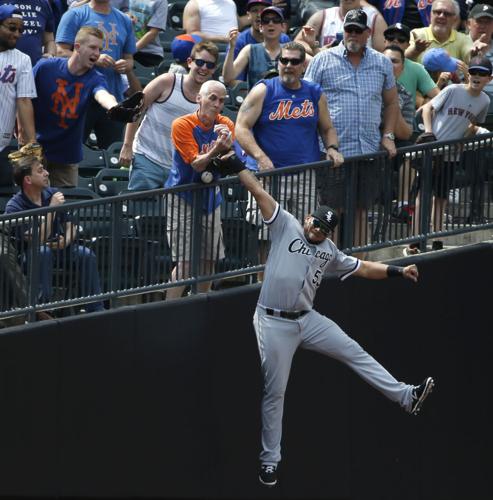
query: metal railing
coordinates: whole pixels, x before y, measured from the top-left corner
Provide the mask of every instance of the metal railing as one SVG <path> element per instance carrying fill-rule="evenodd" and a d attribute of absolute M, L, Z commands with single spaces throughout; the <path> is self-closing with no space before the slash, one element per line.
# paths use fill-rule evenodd
<path fill-rule="evenodd" d="M 263 269 L 261 248 L 269 235 L 254 202 L 235 176 L 208 185 L 196 184 L 174 188 L 131 193 L 93 200 L 69 202 L 55 208 L 48 207 L 0 217 L 0 317 L 28 314 L 31 319 L 36 311 L 71 306 L 91 307 L 94 302 L 106 300 L 114 304 L 118 297 L 164 290 L 180 285 L 189 285 L 194 293 L 203 282 L 242 275 L 254 276 Z M 414 242 L 425 248 L 428 239 L 493 227 L 492 199 L 493 183 L 493 133 L 471 139 L 406 147 L 399 150 L 397 157 L 391 160 L 383 153 L 348 158 L 342 167 L 334 168 L 328 161 L 259 173 L 259 179 L 276 200 L 301 221 L 320 203 L 329 204 L 341 212 L 341 224 L 333 239 L 347 254 Z M 74 241 L 66 250 L 59 241 L 49 241 L 53 234 L 47 234 L 51 217 L 61 233 L 69 231 Z M 219 193 L 223 197 L 218 209 L 205 218 L 203 207 L 216 205 Z M 221 225 L 225 254 L 221 253 L 221 242 L 210 237 Z"/>

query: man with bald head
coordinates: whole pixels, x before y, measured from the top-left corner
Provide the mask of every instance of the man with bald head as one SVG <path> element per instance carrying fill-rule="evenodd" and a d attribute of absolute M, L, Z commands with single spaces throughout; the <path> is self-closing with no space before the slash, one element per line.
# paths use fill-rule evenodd
<path fill-rule="evenodd" d="M 199 108 L 196 112 L 180 117 L 173 121 L 171 131 L 173 150 L 172 168 L 165 187 L 171 187 L 194 183 L 208 183 L 219 178 L 219 173 L 203 173 L 211 167 L 213 159 L 224 155 L 232 150 L 234 137 L 234 124 L 229 118 L 220 115 L 227 97 L 226 87 L 220 81 L 210 80 L 203 84 L 197 96 Z M 190 267 L 193 216 L 198 209 L 201 213 L 201 234 L 200 275 L 213 274 L 215 261 L 224 257 L 224 247 L 222 242 L 221 213 L 220 207 L 222 199 L 219 189 L 212 188 L 202 190 L 203 198 L 201 206 L 194 205 L 194 191 L 183 191 L 169 197 L 167 205 L 167 235 L 172 254 L 173 261 L 177 263 L 172 273 L 172 281 L 191 278 Z M 168 289 L 167 298 L 177 298 L 182 296 L 184 286 Z M 210 282 L 203 282 L 198 285 L 199 292 L 207 292 L 210 288 Z"/>

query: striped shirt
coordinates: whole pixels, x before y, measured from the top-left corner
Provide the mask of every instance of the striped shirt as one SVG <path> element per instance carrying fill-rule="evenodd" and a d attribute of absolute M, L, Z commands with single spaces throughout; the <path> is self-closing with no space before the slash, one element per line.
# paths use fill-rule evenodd
<path fill-rule="evenodd" d="M 36 97 L 36 91 L 30 57 L 16 49 L 11 49 L 0 52 L 0 102 L 2 103 L 0 107 L 0 151 L 4 149 L 10 142 L 15 124 L 17 105 L 17 99 L 25 97 L 32 98 Z"/>
<path fill-rule="evenodd" d="M 305 75 L 306 80 L 320 84 L 327 98 L 330 116 L 338 134 L 340 151 L 345 157 L 374 153 L 380 149 L 381 134 L 380 130 L 383 101 L 382 93 L 395 87 L 392 65 L 389 59 L 373 49 L 367 47 L 358 67 L 353 66 L 349 60 L 343 42 L 336 47 L 322 51 L 312 59 Z"/>

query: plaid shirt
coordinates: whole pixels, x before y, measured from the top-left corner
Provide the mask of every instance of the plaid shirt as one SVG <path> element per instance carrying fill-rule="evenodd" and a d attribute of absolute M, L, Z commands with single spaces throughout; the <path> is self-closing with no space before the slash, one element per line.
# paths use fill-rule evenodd
<path fill-rule="evenodd" d="M 304 79 L 320 84 L 327 97 L 330 115 L 338 134 L 340 151 L 345 157 L 376 152 L 380 149 L 381 134 L 380 130 L 383 99 L 382 92 L 396 86 L 393 74 L 392 62 L 380 53 L 370 48 L 366 48 L 360 63 L 356 68 L 351 64 L 347 57 L 347 52 L 342 42 L 336 47 L 322 51 L 314 57 L 310 63 Z"/>

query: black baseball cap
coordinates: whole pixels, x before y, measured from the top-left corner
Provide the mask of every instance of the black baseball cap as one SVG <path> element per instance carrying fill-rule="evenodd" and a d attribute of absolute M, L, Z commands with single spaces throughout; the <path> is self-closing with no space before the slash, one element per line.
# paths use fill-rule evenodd
<path fill-rule="evenodd" d="M 472 8 L 469 13 L 469 18 L 477 19 L 481 17 L 488 17 L 493 18 L 493 6 L 492 6 L 488 4 L 477 4 L 472 7 Z"/>
<path fill-rule="evenodd" d="M 367 16 L 363 9 L 354 9 L 347 12 L 344 21 L 344 27 L 351 26 L 356 26 L 362 29 L 368 29 L 367 22 Z"/>
<path fill-rule="evenodd" d="M 407 41 L 410 41 L 410 33 L 411 31 L 409 27 L 401 23 L 396 23 L 391 25 L 383 32 L 385 38 L 386 36 L 395 33 L 399 33 L 404 35 L 407 39 Z"/>
<path fill-rule="evenodd" d="M 471 57 L 468 68 L 470 70 L 475 69 L 484 71 L 488 71 L 491 76 L 493 73 L 493 66 L 491 62 L 487 57 L 481 56 L 477 56 L 472 58 Z"/>
<path fill-rule="evenodd" d="M 246 7 L 246 11 L 248 11 L 255 5 L 263 5 L 267 7 L 272 6 L 272 1 L 270 0 L 248 0 Z"/>
<path fill-rule="evenodd" d="M 279 8 L 274 6 L 270 6 L 266 8 L 265 8 L 260 15 L 262 20 L 262 18 L 263 18 L 270 13 L 273 13 L 280 17 L 283 22 L 285 20 L 284 15 L 282 9 Z"/>
<path fill-rule="evenodd" d="M 338 221 L 338 217 L 334 209 L 330 207 L 325 205 L 320 205 L 311 215 L 320 222 L 321 227 L 328 232 L 333 230 L 337 227 Z"/>

